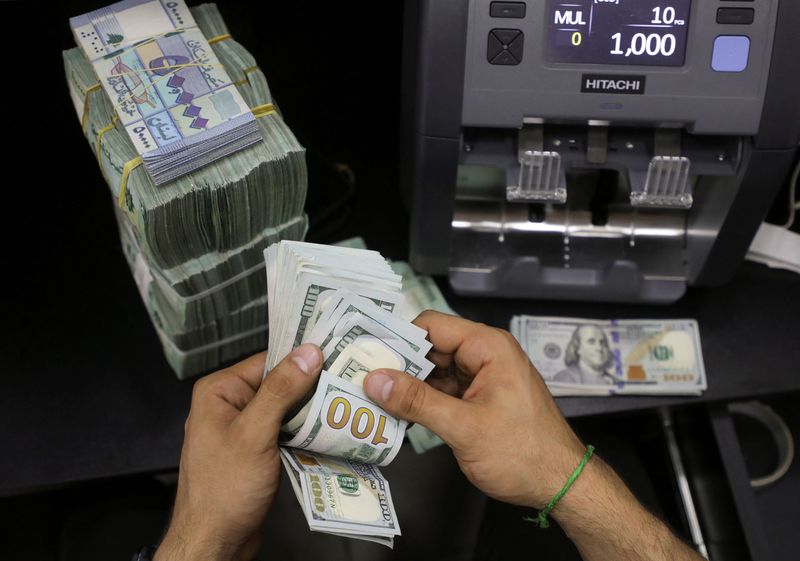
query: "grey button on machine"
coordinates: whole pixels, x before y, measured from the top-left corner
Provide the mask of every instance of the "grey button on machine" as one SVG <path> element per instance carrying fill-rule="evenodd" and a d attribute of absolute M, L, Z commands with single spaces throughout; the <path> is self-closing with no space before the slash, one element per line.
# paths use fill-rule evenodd
<path fill-rule="evenodd" d="M 491 2 L 490 7 L 490 16 L 496 18 L 513 18 L 520 19 L 525 17 L 526 9 L 526 4 L 522 2 Z"/>
<path fill-rule="evenodd" d="M 754 9 L 750 8 L 719 8 L 717 11 L 717 15 L 716 20 L 718 24 L 752 24 L 754 20 Z"/>
<path fill-rule="evenodd" d="M 487 59 L 490 64 L 497 65 L 516 65 L 520 63 L 523 58 L 524 36 L 523 31 L 516 29 L 492 29 L 488 35 L 487 52 Z"/>

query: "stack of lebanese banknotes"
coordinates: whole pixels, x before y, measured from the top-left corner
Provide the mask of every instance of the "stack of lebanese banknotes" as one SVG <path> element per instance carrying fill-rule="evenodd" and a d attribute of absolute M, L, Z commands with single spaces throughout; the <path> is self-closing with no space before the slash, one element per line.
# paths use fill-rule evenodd
<path fill-rule="evenodd" d="M 71 20 L 78 46 L 63 53 L 67 83 L 82 129 L 111 192 L 124 252 L 167 357 L 180 378 L 209 371 L 228 361 L 262 348 L 267 331 L 266 282 L 263 272 L 263 249 L 278 239 L 303 239 L 308 225 L 303 213 L 307 184 L 304 150 L 278 113 L 265 78 L 253 57 L 232 38 L 215 6 L 209 3 L 188 10 L 182 1 L 127 0 Z M 173 166 L 170 159 L 163 159 L 164 169 L 148 160 L 135 136 L 141 133 L 149 142 L 181 150 L 163 153 L 187 155 L 186 165 Z M 245 129 L 221 126 L 219 110 L 237 123 L 236 110 L 257 128 L 255 143 L 234 138 Z M 177 170 L 181 174 L 169 180 L 165 177 Z M 207 138 L 201 144 L 186 139 Z"/>
<path fill-rule="evenodd" d="M 424 380 L 435 366 L 425 357 L 431 346 L 425 331 L 400 317 L 398 312 L 403 300 L 401 276 L 393 272 L 387 261 L 374 251 L 289 241 L 281 241 L 264 251 L 267 271 L 270 333 L 267 369 L 271 369 L 294 348 L 306 342 L 317 344 L 323 352 L 323 370 L 314 394 L 288 414 L 282 429 L 284 436 L 282 456 L 311 529 L 392 545 L 393 536 L 400 534 L 388 486 L 377 467 L 388 465 L 400 450 L 407 423 L 391 416 L 367 398 L 362 387 L 367 373 L 378 368 L 393 368 Z"/>
<path fill-rule="evenodd" d="M 70 24 L 77 44 L 90 62 L 102 88 L 115 107 L 119 121 L 142 160 L 143 164 L 156 186 L 166 183 L 262 140 L 255 117 L 183 2 L 156 0 L 123 0 L 114 4 L 70 19 Z"/>
<path fill-rule="evenodd" d="M 512 317 L 510 329 L 546 382 L 552 394 L 557 396 L 658 395 L 700 395 L 707 386 L 698 326 L 696 320 L 610 320 L 606 321 L 582 319 L 528 316 L 521 315 Z"/>

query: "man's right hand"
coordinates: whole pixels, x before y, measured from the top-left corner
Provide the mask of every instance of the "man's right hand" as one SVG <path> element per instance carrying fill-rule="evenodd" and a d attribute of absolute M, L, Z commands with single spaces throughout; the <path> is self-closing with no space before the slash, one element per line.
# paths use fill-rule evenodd
<path fill-rule="evenodd" d="M 367 376 L 364 386 L 368 396 L 393 415 L 424 425 L 440 436 L 451 447 L 462 470 L 472 483 L 489 496 L 502 501 L 541 509 L 557 494 L 579 463 L 586 449 L 562 416 L 542 379 L 516 341 L 508 332 L 428 310 L 413 322 L 428 331 L 433 348 L 428 357 L 438 366 L 425 383 L 399 371 L 377 370 Z M 593 457 L 570 489 L 558 503 L 552 513 L 586 561 L 614 560 L 619 561 L 701 561 L 701 557 L 673 534 L 663 523 L 642 507 L 620 479 L 599 457 Z"/>
<path fill-rule="evenodd" d="M 413 322 L 428 332 L 434 348 L 428 356 L 438 368 L 428 379 L 430 385 L 397 371 L 379 370 L 368 375 L 365 384 L 365 392 L 389 413 L 421 424 L 435 432 L 451 447 L 462 470 L 472 483 L 488 495 L 502 501 L 541 509 L 559 490 L 582 458 L 585 448 L 563 418 L 543 381 L 516 340 L 508 332 L 436 312 L 426 311 Z"/>

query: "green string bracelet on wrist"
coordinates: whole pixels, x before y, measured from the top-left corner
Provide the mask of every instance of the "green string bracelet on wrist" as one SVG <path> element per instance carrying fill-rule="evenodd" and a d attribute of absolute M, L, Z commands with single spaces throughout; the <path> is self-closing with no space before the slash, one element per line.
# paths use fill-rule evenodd
<path fill-rule="evenodd" d="M 544 509 L 539 512 L 536 518 L 524 517 L 523 520 L 530 522 L 537 522 L 540 528 L 545 529 L 549 527 L 549 522 L 547 517 L 559 501 L 566 493 L 581 473 L 587 463 L 592 456 L 595 449 L 593 445 L 588 445 L 586 451 L 579 464 L 561 489 L 551 500 Z"/>

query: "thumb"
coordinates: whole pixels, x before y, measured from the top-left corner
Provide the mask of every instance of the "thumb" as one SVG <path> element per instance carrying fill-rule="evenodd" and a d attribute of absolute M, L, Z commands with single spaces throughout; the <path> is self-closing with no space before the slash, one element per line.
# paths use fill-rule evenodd
<path fill-rule="evenodd" d="M 269 437 L 277 437 L 282 420 L 291 406 L 309 392 L 317 382 L 323 360 L 321 349 L 315 345 L 308 343 L 299 346 L 280 361 L 264 378 L 255 396 L 242 413 L 242 422 Z"/>
<path fill-rule="evenodd" d="M 387 369 L 380 369 L 368 374 L 364 382 L 365 393 L 391 415 L 424 425 L 451 445 L 457 444 L 461 439 L 461 429 L 465 414 L 469 414 L 470 404 L 437 390 L 423 381 L 403 372 Z"/>

